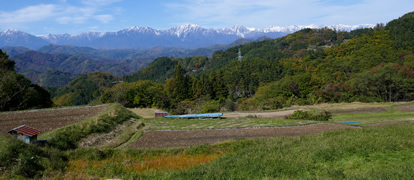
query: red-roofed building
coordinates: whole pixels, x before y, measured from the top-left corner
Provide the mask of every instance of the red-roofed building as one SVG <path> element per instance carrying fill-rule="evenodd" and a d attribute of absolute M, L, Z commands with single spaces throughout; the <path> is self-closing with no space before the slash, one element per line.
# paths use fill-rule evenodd
<path fill-rule="evenodd" d="M 17 127 L 9 131 L 8 133 L 17 138 L 27 143 L 36 143 L 37 141 L 37 135 L 41 133 L 42 132 L 38 130 L 28 126 L 24 125 Z"/>

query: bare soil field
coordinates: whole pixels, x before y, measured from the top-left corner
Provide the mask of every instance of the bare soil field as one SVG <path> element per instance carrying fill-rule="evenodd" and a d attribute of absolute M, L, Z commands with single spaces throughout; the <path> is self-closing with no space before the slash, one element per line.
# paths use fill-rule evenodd
<path fill-rule="evenodd" d="M 412 104 L 410 105 L 398 106 L 394 108 L 394 109 L 406 112 L 414 112 L 414 105 Z"/>
<path fill-rule="evenodd" d="M 21 125 L 26 125 L 42 131 L 44 132 L 78 122 L 82 120 L 103 112 L 107 107 L 107 105 L 102 105 L 100 106 L 74 107 L 69 108 L 55 109 L 36 110 L 16 112 L 0 113 L 0 134 L 5 135 L 10 130 Z"/>
<path fill-rule="evenodd" d="M 311 125 L 288 127 L 262 128 L 229 129 L 201 130 L 189 130 L 183 131 L 179 130 L 167 131 L 151 131 L 145 132 L 143 136 L 138 140 L 130 145 L 131 148 L 142 148 L 146 149 L 151 148 L 164 148 L 185 147 L 194 145 L 209 144 L 213 144 L 226 141 L 233 139 L 266 137 L 281 136 L 295 136 L 320 133 L 328 131 L 343 129 L 357 129 L 360 127 L 330 124 L 315 124 Z"/>

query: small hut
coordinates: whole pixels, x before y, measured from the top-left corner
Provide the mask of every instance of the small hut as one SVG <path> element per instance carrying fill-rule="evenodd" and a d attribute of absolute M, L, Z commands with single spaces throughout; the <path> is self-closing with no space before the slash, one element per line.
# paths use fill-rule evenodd
<path fill-rule="evenodd" d="M 169 112 L 155 112 L 155 117 L 162 117 L 170 115 L 167 113 Z"/>
<path fill-rule="evenodd" d="M 17 127 L 7 132 L 18 139 L 23 141 L 27 143 L 31 143 L 33 144 L 37 142 L 37 135 L 41 133 L 42 132 L 38 130 L 28 126 L 24 125 Z"/>

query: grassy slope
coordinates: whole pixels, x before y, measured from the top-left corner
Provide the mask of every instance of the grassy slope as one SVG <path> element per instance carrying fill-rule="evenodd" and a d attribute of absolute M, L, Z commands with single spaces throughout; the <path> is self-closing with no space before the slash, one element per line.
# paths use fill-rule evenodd
<path fill-rule="evenodd" d="M 118 113 L 123 114 L 122 117 L 123 119 L 130 118 L 139 118 L 139 116 L 132 114 L 119 104 L 111 104 L 105 111 L 101 113 L 91 117 L 83 120 L 77 123 L 73 124 L 60 128 L 49 131 L 41 134 L 38 138 L 39 139 L 47 139 L 52 137 L 59 133 L 62 129 L 72 126 L 83 126 L 87 125 L 96 120 L 106 116 L 118 116 Z M 123 117 L 126 116 L 128 117 Z"/>
<path fill-rule="evenodd" d="M 74 151 L 71 158 L 68 174 L 73 174 L 69 178 L 80 174 L 87 178 L 117 178 L 128 179 L 132 178 L 155 179 L 274 179 L 375 179 L 383 178 L 394 179 L 409 179 L 414 176 L 414 122 L 406 119 L 414 117 L 413 113 L 402 112 L 392 108 L 401 104 L 388 103 L 378 104 L 334 104 L 339 109 L 367 107 L 384 107 L 390 111 L 370 114 L 351 114 L 335 115 L 331 123 L 336 123 L 344 121 L 367 121 L 358 125 L 366 127 L 358 130 L 343 130 L 314 135 L 308 135 L 297 137 L 285 137 L 263 138 L 250 140 L 246 139 L 212 145 L 205 145 L 186 148 L 158 150 L 119 149 L 115 150 L 107 149 L 94 154 L 94 151 Z M 212 125 L 220 127 L 233 125 L 225 124 L 226 120 L 233 123 L 235 119 L 210 120 L 169 120 L 157 118 L 144 120 L 146 124 L 158 129 L 177 129 L 193 127 L 200 128 Z M 270 123 L 279 123 L 287 120 L 257 119 L 241 118 L 237 121 L 245 120 L 253 125 L 254 120 Z M 385 122 L 396 122 L 400 125 L 377 127 L 370 126 Z M 321 108 L 316 106 L 306 107 L 310 109 Z M 188 163 L 186 167 L 181 164 Z M 105 171 L 101 170 L 105 166 Z"/>
<path fill-rule="evenodd" d="M 85 138 L 92 134 L 97 133 L 107 133 L 114 129 L 118 125 L 123 123 L 128 120 L 132 118 L 138 119 L 140 117 L 125 108 L 119 104 L 112 104 L 102 113 L 86 119 L 78 123 L 67 126 L 53 130 L 43 134 L 40 138 L 53 138 L 49 141 L 49 145 L 57 148 L 62 150 L 73 149 L 77 148 L 77 143 L 83 138 Z"/>
<path fill-rule="evenodd" d="M 370 127 L 357 130 L 343 130 L 323 133 L 323 134 L 294 137 L 281 137 L 238 140 L 214 145 L 204 145 L 187 148 L 156 150 L 139 150 L 135 149 L 119 150 L 79 150 L 71 153 L 67 174 L 72 175 L 65 177 L 104 178 L 116 178 L 129 179 L 133 178 L 148 179 L 268 179 L 375 179 L 383 178 L 392 179 L 409 179 L 414 176 L 414 133 L 414 123 L 403 126 Z"/>
<path fill-rule="evenodd" d="M 244 148 L 233 154 L 219 159 L 210 164 L 203 165 L 183 171 L 175 172 L 171 174 L 159 174 L 155 177 L 160 176 L 164 178 L 179 179 L 245 179 L 266 178 L 283 178 L 304 179 L 308 178 L 335 179 L 349 178 L 376 179 L 380 178 L 409 179 L 414 176 L 414 134 L 412 133 L 414 129 L 414 124 L 406 126 L 391 126 L 379 128 L 368 128 L 360 130 L 345 130 L 332 132 L 328 132 L 318 135 L 312 135 L 297 137 L 280 137 L 254 140 L 254 145 Z"/>

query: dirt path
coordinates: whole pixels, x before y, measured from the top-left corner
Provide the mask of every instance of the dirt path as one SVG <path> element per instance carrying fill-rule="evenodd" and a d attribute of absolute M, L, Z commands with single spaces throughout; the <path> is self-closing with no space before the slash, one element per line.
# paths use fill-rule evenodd
<path fill-rule="evenodd" d="M 228 118 L 243 117 L 247 117 L 249 116 L 261 118 L 273 118 L 277 119 L 284 118 L 292 114 L 296 110 L 288 110 L 284 111 L 268 112 L 263 112 L 245 113 L 239 113 L 235 112 L 231 113 L 223 113 L 223 115 L 222 117 Z"/>
<path fill-rule="evenodd" d="M 289 127 L 263 128 L 230 129 L 202 130 L 171 131 L 148 131 L 138 140 L 130 145 L 131 148 L 162 148 L 185 147 L 195 145 L 199 145 L 207 143 L 212 144 L 230 140 L 230 139 L 247 138 L 282 136 L 297 136 L 301 135 L 312 134 L 341 129 L 357 129 L 358 127 L 330 124 L 314 124 L 312 125 Z"/>

